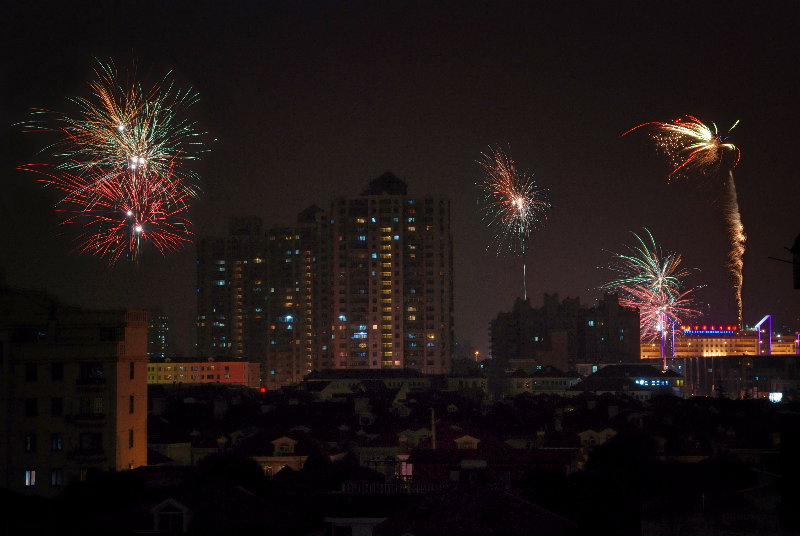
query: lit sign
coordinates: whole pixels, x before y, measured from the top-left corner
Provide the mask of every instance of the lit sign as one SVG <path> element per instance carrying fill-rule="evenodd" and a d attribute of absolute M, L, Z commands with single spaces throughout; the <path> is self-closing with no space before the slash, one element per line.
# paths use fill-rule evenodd
<path fill-rule="evenodd" d="M 693 326 L 689 325 L 682 325 L 681 328 L 684 334 L 734 334 L 737 330 L 737 326 L 733 325 L 697 325 Z"/>

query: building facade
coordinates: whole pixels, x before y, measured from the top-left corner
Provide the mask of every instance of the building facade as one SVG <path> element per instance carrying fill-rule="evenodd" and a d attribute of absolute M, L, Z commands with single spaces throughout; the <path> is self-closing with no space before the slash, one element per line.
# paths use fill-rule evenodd
<path fill-rule="evenodd" d="M 668 358 L 710 357 L 752 355 L 769 355 L 788 354 L 797 355 L 800 351 L 800 334 L 781 335 L 772 333 L 771 326 L 766 320 L 770 319 L 769 314 L 760 325 L 740 330 L 737 325 L 725 324 L 705 324 L 683 325 L 670 336 L 668 347 Z M 661 358 L 661 341 L 642 341 L 641 346 L 641 359 Z"/>
<path fill-rule="evenodd" d="M 370 182 L 360 196 L 336 199 L 331 210 L 332 263 L 331 268 L 332 353 L 330 369 L 406 369 L 435 374 L 448 373 L 452 367 L 453 349 L 453 272 L 449 201 L 441 198 L 408 196 L 406 184 L 389 172 Z"/>
<path fill-rule="evenodd" d="M 173 355 L 173 351 L 171 329 L 171 321 L 168 315 L 159 309 L 152 309 L 149 311 L 148 332 L 148 349 L 147 353 L 148 357 L 151 361 L 163 361 L 164 359 Z"/>
<path fill-rule="evenodd" d="M 89 311 L 67 308 L 41 293 L 0 289 L 0 378 L 3 395 L 0 399 L 0 485 L 20 493 L 45 496 L 57 495 L 71 480 L 87 478 L 92 471 L 116 471 L 135 468 L 147 464 L 146 447 L 147 392 L 146 377 L 148 320 L 146 311 Z"/>
<path fill-rule="evenodd" d="M 593 307 L 581 306 L 579 298 L 566 298 L 560 301 L 557 294 L 545 294 L 543 307 L 534 309 L 527 300 L 517 299 L 511 312 L 500 312 L 490 324 L 491 352 L 493 360 L 511 370 L 520 368 L 529 372 L 538 368 L 549 366 L 565 371 L 574 369 L 577 363 L 621 363 L 634 362 L 639 359 L 639 312 L 621 307 L 615 294 L 607 294 Z"/>
<path fill-rule="evenodd" d="M 406 183 L 388 173 L 372 181 L 359 196 L 335 199 L 329 214 L 314 205 L 300 213 L 294 225 L 272 227 L 264 231 L 259 218 L 233 218 L 229 237 L 203 238 L 198 243 L 197 327 L 198 357 L 231 360 L 259 361 L 262 365 L 262 385 L 270 389 L 295 384 L 315 369 L 409 369 L 425 373 L 441 374 L 451 371 L 453 355 L 453 310 L 452 245 L 449 200 L 408 196 Z"/>
<path fill-rule="evenodd" d="M 269 290 L 266 286 L 267 273 L 266 256 L 266 238 L 262 230 L 262 220 L 254 217 L 237 217 L 230 220 L 229 236 L 225 237 L 204 237 L 197 242 L 197 353 L 199 357 L 215 357 L 232 360 L 263 359 L 265 354 L 267 317 L 264 311 Z"/>
<path fill-rule="evenodd" d="M 261 220 L 254 217 L 232 218 L 228 237 L 207 237 L 198 241 L 197 333 L 199 357 L 256 362 L 261 364 L 262 384 L 270 389 L 296 383 L 317 366 L 325 361 L 330 348 L 329 289 L 329 240 L 327 214 L 313 206 L 300 213 L 296 225 L 271 227 L 264 232 Z"/>
<path fill-rule="evenodd" d="M 264 385 L 270 389 L 296 384 L 314 369 L 329 368 L 331 351 L 330 282 L 330 247 L 328 215 L 319 207 L 311 206 L 299 214 L 295 226 L 273 227 L 267 231 L 267 278 L 269 289 L 266 310 L 269 321 L 265 354 Z"/>
<path fill-rule="evenodd" d="M 252 388 L 260 388 L 260 364 L 242 361 L 217 361 L 210 357 L 204 361 L 188 358 L 169 358 L 163 362 L 150 362 L 147 366 L 147 384 L 154 385 L 192 384 L 215 383 L 241 385 Z"/>

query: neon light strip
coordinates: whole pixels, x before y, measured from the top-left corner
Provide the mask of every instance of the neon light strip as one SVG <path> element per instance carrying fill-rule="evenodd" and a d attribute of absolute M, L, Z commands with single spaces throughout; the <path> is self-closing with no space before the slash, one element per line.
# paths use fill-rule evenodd
<path fill-rule="evenodd" d="M 683 333 L 686 334 L 733 334 L 736 332 L 732 330 L 684 330 Z"/>

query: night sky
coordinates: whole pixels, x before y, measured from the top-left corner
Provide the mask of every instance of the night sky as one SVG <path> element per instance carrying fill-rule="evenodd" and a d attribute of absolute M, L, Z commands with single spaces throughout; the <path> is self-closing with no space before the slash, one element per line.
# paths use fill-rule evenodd
<path fill-rule="evenodd" d="M 520 167 L 529 170 L 551 191 L 554 207 L 544 228 L 535 234 L 528 259 L 529 293 L 537 306 L 545 291 L 578 297 L 589 305 L 602 294 L 596 288 L 609 278 L 610 251 L 622 251 L 634 232 L 648 226 L 664 248 L 682 253 L 686 266 L 699 268 L 689 281 L 706 307 L 708 322 L 735 323 L 735 304 L 725 263 L 728 242 L 722 215 L 720 182 L 683 181 L 667 185 L 668 168 L 644 133 L 619 138 L 623 131 L 645 121 L 667 121 L 688 113 L 726 128 L 741 119 L 731 138 L 744 155 L 735 173 L 742 218 L 748 238 L 744 272 L 744 319 L 751 324 L 770 312 L 778 326 L 800 329 L 800 290 L 792 290 L 791 266 L 768 258 L 791 258 L 787 251 L 800 231 L 799 184 L 797 171 L 800 10 L 795 2 L 461 2 L 445 2 L 105 2 L 4 2 L 2 12 L 3 187 L 0 191 L 0 261 L 10 285 L 46 289 L 69 302 L 90 307 L 161 307 L 174 318 L 178 346 L 188 355 L 194 314 L 195 246 L 164 256 L 147 250 L 138 265 L 122 262 L 110 268 L 104 259 L 72 253 L 74 230 L 60 226 L 52 205 L 57 197 L 16 166 L 37 161 L 47 136 L 22 132 L 14 124 L 29 118 L 30 107 L 67 110 L 66 96 L 86 95 L 94 58 L 112 58 L 123 68 L 135 58 L 140 72 L 154 80 L 170 70 L 182 86 L 193 86 L 202 98 L 191 114 L 215 141 L 197 168 L 203 179 L 203 195 L 190 209 L 196 235 L 226 234 L 230 215 L 259 215 L 268 224 L 288 224 L 311 203 L 327 208 L 335 197 L 359 194 L 370 179 L 390 170 L 409 184 L 409 194 L 450 197 L 454 232 L 456 337 L 487 352 L 489 320 L 521 294 L 521 260 L 487 251 L 490 237 L 477 209 L 480 152 L 497 143 L 507 146 Z"/>

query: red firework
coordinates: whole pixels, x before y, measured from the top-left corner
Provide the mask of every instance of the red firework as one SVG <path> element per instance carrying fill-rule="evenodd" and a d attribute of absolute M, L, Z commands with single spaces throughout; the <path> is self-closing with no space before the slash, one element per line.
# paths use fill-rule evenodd
<path fill-rule="evenodd" d="M 190 221 L 183 216 L 188 208 L 189 192 L 172 173 L 140 175 L 127 171 L 110 172 L 94 166 L 78 176 L 47 166 L 30 166 L 22 169 L 36 172 L 44 177 L 39 180 L 64 192 L 66 196 L 59 202 L 57 211 L 65 215 L 62 224 L 79 224 L 84 230 L 77 238 L 77 251 L 91 253 L 107 259 L 111 265 L 125 255 L 137 261 L 144 243 L 152 243 L 160 253 L 178 250 L 191 241 Z"/>

